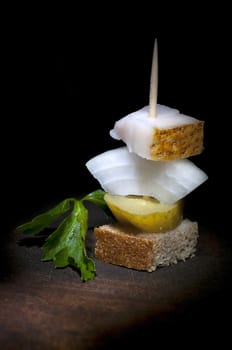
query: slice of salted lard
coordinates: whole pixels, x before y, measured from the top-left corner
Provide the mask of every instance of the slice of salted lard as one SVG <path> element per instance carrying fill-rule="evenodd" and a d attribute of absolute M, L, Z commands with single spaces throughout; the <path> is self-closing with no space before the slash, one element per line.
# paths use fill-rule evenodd
<path fill-rule="evenodd" d="M 135 153 L 141 157 L 153 160 L 172 160 L 182 158 L 187 158 L 191 156 L 199 154 L 203 151 L 204 121 L 182 114 L 178 110 L 162 105 L 157 104 L 156 118 L 149 117 L 149 106 L 147 106 L 122 118 L 115 123 L 114 128 L 110 132 L 111 137 L 115 139 L 125 141 L 129 151 Z"/>
<path fill-rule="evenodd" d="M 126 195 L 132 195 L 151 196 L 164 203 L 171 204 L 183 198 L 203 183 L 208 177 L 205 172 L 188 159 L 180 159 L 172 161 L 157 161 L 147 160 L 135 154 L 128 151 L 126 146 L 110 150 L 100 154 L 90 159 L 86 164 L 87 170 L 97 179 L 104 191 L 112 194 L 125 196 Z"/>

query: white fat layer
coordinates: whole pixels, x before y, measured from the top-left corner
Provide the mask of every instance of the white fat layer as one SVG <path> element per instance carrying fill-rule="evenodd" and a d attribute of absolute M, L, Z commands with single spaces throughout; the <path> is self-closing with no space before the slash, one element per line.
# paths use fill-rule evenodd
<path fill-rule="evenodd" d="M 111 137 L 115 139 L 124 141 L 128 148 L 129 152 L 133 152 L 146 159 L 150 159 L 150 147 L 153 141 L 153 133 L 155 128 L 160 129 L 168 129 L 176 127 L 183 125 L 196 123 L 200 121 L 195 118 L 182 114 L 176 109 L 171 108 L 163 105 L 157 104 L 157 110 L 156 117 L 154 118 L 149 117 L 149 106 L 146 106 L 141 109 L 126 116 L 122 118 L 115 123 L 114 128 L 110 132 Z"/>
<path fill-rule="evenodd" d="M 180 159 L 168 162 L 147 160 L 135 154 L 128 151 L 127 147 L 122 147 L 107 151 L 89 160 L 86 164 L 87 168 L 98 181 L 106 192 L 119 195 L 130 195 L 130 194 L 151 196 L 157 199 L 161 202 L 171 204 L 186 196 L 201 184 L 208 178 L 206 174 L 192 162 L 187 159 Z"/>

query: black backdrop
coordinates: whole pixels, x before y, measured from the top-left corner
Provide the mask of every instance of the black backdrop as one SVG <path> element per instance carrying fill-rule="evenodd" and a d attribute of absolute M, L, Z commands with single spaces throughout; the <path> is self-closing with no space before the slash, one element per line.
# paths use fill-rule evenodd
<path fill-rule="evenodd" d="M 87 171 L 85 164 L 92 156 L 109 149 L 122 145 L 109 137 L 109 131 L 117 119 L 148 104 L 150 71 L 154 39 L 158 38 L 159 73 L 158 102 L 179 109 L 186 114 L 205 120 L 205 149 L 203 153 L 192 160 L 209 174 L 209 180 L 188 196 L 185 209 L 189 215 L 205 224 L 220 228 L 225 222 L 218 218 L 225 212 L 220 203 L 223 199 L 227 182 L 223 179 L 227 169 L 222 163 L 222 158 L 225 154 L 225 131 L 217 123 L 224 97 L 222 82 L 225 75 L 227 49 L 226 37 L 213 28 L 205 26 L 203 30 L 188 31 L 185 27 L 179 34 L 170 30 L 156 30 L 151 26 L 122 27 L 119 21 L 116 25 L 111 27 L 98 23 L 89 28 L 60 20 L 45 27 L 43 23 L 38 21 L 34 26 L 32 17 L 30 25 L 22 25 L 14 30 L 8 64 L 10 74 L 7 104 L 2 132 L 5 138 L 2 157 L 4 161 L 3 175 L 4 179 L 3 186 L 5 214 L 6 221 L 11 227 L 29 218 L 44 208 L 68 196 L 77 196 L 100 187 Z"/>
<path fill-rule="evenodd" d="M 15 226 L 31 218 L 37 213 L 66 197 L 80 195 L 100 187 L 87 171 L 85 164 L 91 157 L 110 148 L 118 147 L 119 143 L 110 138 L 109 131 L 116 120 L 148 103 L 150 71 L 154 38 L 158 37 L 159 61 L 159 75 L 158 102 L 179 109 L 184 113 L 205 120 L 205 151 L 191 159 L 209 175 L 209 180 L 189 195 L 186 201 L 186 214 L 207 227 L 206 231 L 231 240 L 230 217 L 230 159 L 230 89 L 229 70 L 230 32 L 227 28 L 231 21 L 227 19 L 226 10 L 222 12 L 218 3 L 213 14 L 213 3 L 204 11 L 203 6 L 181 5 L 180 13 L 172 12 L 170 5 L 162 12 L 153 7 L 144 14 L 139 3 L 139 17 L 134 15 L 134 2 L 128 13 L 123 7 L 117 14 L 112 3 L 103 9 L 101 15 L 87 2 L 87 10 L 73 9 L 67 5 L 63 13 L 64 6 L 61 2 L 60 14 L 56 13 L 57 3 L 48 13 L 48 5 L 36 4 L 12 5 L 8 14 L 2 11 L 3 23 L 1 45 L 2 71 L 1 112 L 1 181 L 0 271 L 8 274 L 8 266 L 15 263 L 11 251 L 8 255 L 8 242 L 12 236 Z M 205 317 L 203 308 L 202 332 L 215 322 L 214 329 L 222 322 L 222 332 L 212 334 L 212 339 L 226 339 L 227 324 L 223 316 L 231 310 L 227 274 L 230 264 L 219 277 L 219 281 L 226 275 L 225 285 L 219 294 L 212 293 L 209 314 Z M 222 252 L 215 246 L 215 255 L 221 257 Z M 218 275 L 209 285 L 215 285 Z M 196 325 L 196 316 L 191 325 Z"/>

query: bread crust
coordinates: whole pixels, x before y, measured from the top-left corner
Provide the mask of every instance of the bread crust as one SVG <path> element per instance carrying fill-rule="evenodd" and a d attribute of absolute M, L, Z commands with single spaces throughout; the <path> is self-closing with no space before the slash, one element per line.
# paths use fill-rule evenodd
<path fill-rule="evenodd" d="M 200 121 L 193 124 L 188 124 L 168 129 L 159 129 L 155 128 L 153 135 L 153 142 L 150 148 L 151 158 L 154 160 L 172 160 L 182 158 L 187 158 L 202 153 L 204 148 L 203 144 L 204 134 L 204 121 Z"/>
<path fill-rule="evenodd" d="M 111 224 L 99 226 L 94 228 L 94 233 L 96 237 L 95 256 L 98 259 L 105 262 L 138 270 L 145 270 L 152 273 L 159 266 L 167 266 L 171 264 L 175 264 L 180 260 L 184 261 L 188 258 L 194 256 L 196 249 L 199 234 L 198 231 L 198 224 L 187 219 L 184 219 L 176 229 L 165 233 L 142 233 L 131 227 L 126 227 L 119 224 Z"/>

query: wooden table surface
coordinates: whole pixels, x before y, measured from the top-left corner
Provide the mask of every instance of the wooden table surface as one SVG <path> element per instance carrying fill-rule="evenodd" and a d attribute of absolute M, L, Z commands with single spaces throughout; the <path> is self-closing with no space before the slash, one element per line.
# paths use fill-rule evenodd
<path fill-rule="evenodd" d="M 55 269 L 52 262 L 41 262 L 41 237 L 27 237 L 15 233 L 11 233 L 11 238 L 5 245 L 1 258 L 0 303 L 0 348 L 5 350 L 10 349 L 60 349 L 115 349 L 121 347 L 147 346 L 151 342 L 153 349 L 157 344 L 168 345 L 199 345 L 199 338 L 207 344 L 221 342 L 228 336 L 227 325 L 224 315 L 231 312 L 229 277 L 231 273 L 231 261 L 230 248 L 224 239 L 200 226 L 200 236 L 196 257 L 169 267 L 160 268 L 152 273 L 131 270 L 97 261 L 93 254 L 95 241 L 91 228 L 87 235 L 87 253 L 94 258 L 97 270 L 96 278 L 92 281 L 82 282 L 77 272 L 71 268 Z M 92 224 L 97 224 L 97 218 Z"/>

